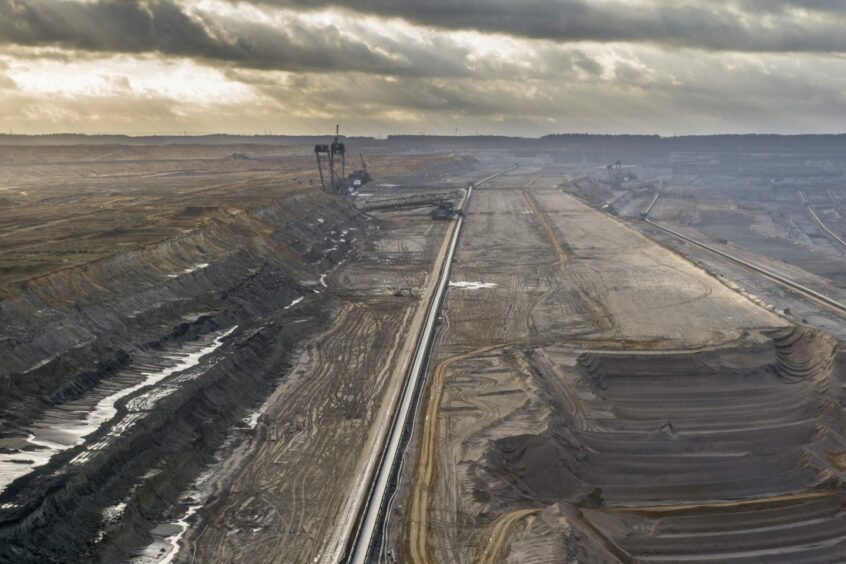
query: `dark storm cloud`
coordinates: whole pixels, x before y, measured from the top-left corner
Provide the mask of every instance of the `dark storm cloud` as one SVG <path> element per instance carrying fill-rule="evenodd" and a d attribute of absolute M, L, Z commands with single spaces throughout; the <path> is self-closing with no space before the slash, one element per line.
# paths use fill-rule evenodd
<path fill-rule="evenodd" d="M 153 49 L 184 54 L 202 52 L 221 55 L 223 50 L 201 23 L 188 17 L 179 6 L 167 1 L 135 2 L 102 0 L 92 3 L 58 2 L 49 0 L 0 0 L 0 39 L 5 42 L 26 45 L 58 45 L 88 50 L 138 52 Z M 225 51 L 234 57 L 239 47 L 235 45 Z"/>
<path fill-rule="evenodd" d="M 360 133 L 474 130 L 537 135 L 552 131 L 716 132 L 721 131 L 830 131 L 843 129 L 846 104 L 846 1 L 806 0 L 433 0 L 408 1 L 368 0 L 33 0 L 0 0 L 0 126 L 39 132 L 59 130 L 153 130 L 178 124 L 189 129 L 247 131 L 284 127 L 290 132 L 314 132 L 341 121 Z"/>
<path fill-rule="evenodd" d="M 775 13 L 798 9 L 814 12 L 828 13 L 832 14 L 837 13 L 843 14 L 846 10 L 846 6 L 842 0 L 737 0 L 737 5 L 744 9 L 754 12 L 771 13 Z"/>
<path fill-rule="evenodd" d="M 401 76 L 486 78 L 503 74 L 518 79 L 529 75 L 550 78 L 569 76 L 577 68 L 588 73 L 600 73 L 600 64 L 578 50 L 541 45 L 521 52 L 520 64 L 495 57 L 478 57 L 471 61 L 472 45 L 457 42 L 449 33 L 402 34 L 379 35 L 353 18 L 344 19 L 340 25 L 309 22 L 289 14 L 277 21 L 259 22 L 216 14 L 186 12 L 183 6 L 171 0 L 74 2 L 49 0 L 0 0 L 0 43 L 53 49 L 49 52 L 40 51 L 34 56 L 72 59 L 75 54 L 156 53 L 222 63 L 235 67 L 274 70 L 327 72 L 348 71 Z M 20 57 L 33 56 L 23 52 Z"/>
<path fill-rule="evenodd" d="M 332 7 L 388 17 L 399 17 L 418 24 L 449 29 L 468 29 L 564 42 L 575 41 L 646 42 L 721 51 L 773 52 L 806 51 L 837 52 L 846 50 L 846 35 L 843 31 L 846 3 L 840 0 L 712 0 L 703 2 L 663 0 L 635 4 L 584 0 L 469 0 L 458 2 L 451 0 L 430 0 L 419 2 L 398 2 L 394 0 L 253 0 L 260 3 L 297 9 L 323 9 Z M 823 17 L 812 19 L 796 18 L 795 9 L 816 12 Z"/>
<path fill-rule="evenodd" d="M 289 20 L 281 27 L 237 19 L 187 13 L 181 5 L 169 0 L 98 0 L 94 2 L 60 2 L 53 0 L 0 0 L 0 43 L 28 46 L 47 46 L 101 53 L 156 53 L 225 62 L 244 67 L 289 70 L 350 70 L 405 75 L 427 75 L 433 73 L 447 76 L 465 74 L 464 65 L 456 58 L 451 45 L 433 45 L 431 49 L 421 50 L 412 45 L 384 41 L 378 46 L 370 45 L 359 36 L 344 33 L 335 26 L 308 27 L 296 19 Z"/>
<path fill-rule="evenodd" d="M 358 115 L 374 121 L 393 119 L 405 121 L 404 131 L 452 131 L 456 124 L 469 133 L 480 123 L 485 130 L 504 133 L 539 134 L 551 131 L 649 132 L 698 131 L 712 133 L 728 131 L 774 131 L 809 130 L 830 131 L 842 128 L 843 101 L 837 93 L 845 82 L 836 74 L 837 62 L 829 58 L 797 74 L 790 72 L 791 62 L 783 61 L 784 66 L 760 65 L 752 56 L 744 56 L 726 65 L 722 54 L 709 54 L 690 62 L 669 54 L 655 53 L 644 62 L 666 72 L 650 72 L 624 64 L 609 78 L 591 77 L 584 80 L 529 80 L 525 81 L 457 79 L 447 80 L 416 78 L 393 81 L 387 78 L 358 75 L 345 76 L 343 81 L 312 74 L 283 81 L 257 76 L 255 71 L 233 71 L 232 79 L 252 84 L 259 94 L 279 104 L 279 115 L 308 114 L 315 106 L 345 123 L 360 127 L 374 127 L 356 122 Z M 687 76 L 709 76 L 708 81 L 684 81 Z M 392 118 L 389 111 L 405 112 L 409 117 Z"/>
<path fill-rule="evenodd" d="M 227 17 L 189 9 L 177 0 L 96 0 L 89 2 L 45 0 L 0 0 L 0 43 L 34 46 L 53 46 L 93 52 L 155 53 L 220 61 L 246 67 L 292 70 L 350 70 L 388 74 L 454 76 L 465 75 L 462 49 L 445 39 L 433 39 L 430 46 L 381 36 L 374 40 L 366 33 L 345 33 L 331 25 L 317 29 L 291 17 L 282 25 L 254 22 L 232 15 Z M 772 52 L 846 52 L 846 3 L 839 0 L 715 0 L 707 2 L 659 1 L 640 3 L 592 2 L 588 0 L 488 0 L 400 2 L 393 0 L 231 0 L 237 7 L 252 4 L 286 8 L 295 12 L 335 7 L 380 16 L 402 18 L 413 23 L 443 29 L 466 29 L 561 42 L 585 41 L 651 43 L 719 51 Z M 596 64 L 586 60 L 586 68 Z"/>

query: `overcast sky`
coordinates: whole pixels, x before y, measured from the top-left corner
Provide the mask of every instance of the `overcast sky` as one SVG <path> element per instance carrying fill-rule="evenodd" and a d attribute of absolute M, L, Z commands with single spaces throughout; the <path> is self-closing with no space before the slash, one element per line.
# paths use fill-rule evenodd
<path fill-rule="evenodd" d="M 0 0 L 0 129 L 20 133 L 78 132 L 91 133 L 317 133 L 330 132 L 338 121 L 347 134 L 384 135 L 395 133 L 540 135 L 553 132 L 637 133 L 679 134 L 733 132 L 846 132 L 846 0 L 340 0 Z"/>

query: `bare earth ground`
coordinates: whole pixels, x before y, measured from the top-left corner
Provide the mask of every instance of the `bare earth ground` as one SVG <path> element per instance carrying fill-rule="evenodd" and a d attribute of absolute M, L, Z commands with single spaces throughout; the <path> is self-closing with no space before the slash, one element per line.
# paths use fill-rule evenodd
<path fill-rule="evenodd" d="M 304 344 L 293 365 L 292 376 L 268 401 L 260 420 L 262 431 L 235 470 L 223 477 L 203 513 L 208 515 L 194 541 L 189 539 L 190 553 L 201 561 L 334 562 L 342 556 L 366 482 L 362 478 L 374 461 L 377 433 L 385 428 L 393 399 L 408 367 L 427 301 L 430 275 L 420 276 L 434 267 L 436 254 L 441 254 L 447 223 L 434 223 L 424 211 L 386 215 L 377 236 L 373 232 L 359 261 L 342 267 L 327 282 L 329 293 L 337 285 L 342 309 L 329 331 Z"/>
<path fill-rule="evenodd" d="M 431 222 L 428 209 L 362 214 L 347 201 L 319 192 L 309 145 L 104 146 L 4 147 L 0 178 L 0 315 L 6 330 L 1 336 L 0 470 L 33 471 L 0 496 L 0 562 L 63 561 L 330 562 L 340 557 L 376 455 L 375 438 L 384 427 L 431 289 L 431 274 L 452 223 Z M 473 157 L 493 170 L 520 161 L 522 168 L 476 191 L 458 251 L 429 377 L 398 493 L 389 510 L 383 559 L 404 562 L 772 561 L 833 562 L 846 560 L 844 366 L 836 338 L 846 338 L 843 317 L 742 269 L 656 232 L 635 219 L 652 198 L 655 188 L 614 190 L 596 179 L 606 167 L 587 161 L 578 140 L 572 154 L 522 151 L 458 149 L 426 139 L 376 147 L 370 162 L 381 195 L 460 187 L 470 180 Z M 778 180 L 746 177 L 756 154 L 738 155 L 733 169 L 695 168 L 736 158 L 722 149 L 679 168 L 677 154 L 653 156 L 637 173 L 664 181 L 653 218 L 843 300 L 843 249 L 816 226 L 794 193 L 801 188 L 825 221 L 842 234 L 846 201 L 836 177 Z M 100 402 L 152 375 L 164 378 L 100 409 Z M 58 442 L 69 441 L 49 465 L 34 467 Z M 114 408 L 113 418 L 94 424 L 87 417 Z M 77 426 L 98 431 L 75 445 Z M 621 220 L 598 209 L 612 201 Z M 806 168 L 835 166 L 831 156 Z"/>
<path fill-rule="evenodd" d="M 296 191 L 315 190 L 319 183 L 310 146 L 124 146 L 6 147 L 3 155 L 11 160 L 0 167 L 0 287 L 60 269 L 81 265 L 108 256 L 156 243 L 193 230 L 218 215 L 265 205 Z M 415 170 L 432 157 L 406 157 L 380 155 L 371 159 L 371 168 L 379 175 L 401 175 Z M 249 160 L 234 160 L 232 154 L 249 155 Z"/>
<path fill-rule="evenodd" d="M 496 284 L 490 289 L 450 289 L 446 323 L 417 439 L 420 456 L 406 477 L 411 491 L 407 509 L 395 508 L 391 518 L 401 521 L 394 551 L 402 562 L 453 562 L 648 561 L 750 561 L 790 553 L 795 561 L 831 561 L 842 556 L 843 520 L 836 508 L 844 496 L 831 455 L 842 449 L 843 419 L 829 416 L 827 405 L 841 396 L 834 340 L 814 330 L 789 328 L 789 323 L 743 297 L 683 258 L 557 189 L 560 178 L 518 174 L 479 191 L 473 199 L 452 280 Z"/>
<path fill-rule="evenodd" d="M 3 148 L 9 159 L 0 166 L 0 311 L 6 329 L 2 335 L 0 458 L 2 485 L 0 507 L 3 535 L 0 561 L 86 560 L 155 562 L 173 557 L 181 542 L 185 548 L 180 558 L 334 561 L 343 549 L 364 484 L 360 477 L 379 450 L 372 444 L 377 428 L 383 427 L 419 322 L 418 306 L 427 301 L 429 273 L 451 223 L 433 223 L 426 210 L 386 213 L 369 220 L 348 202 L 318 190 L 311 146 L 185 146 L 120 147 L 90 146 Z M 432 183 L 471 166 L 446 155 L 377 155 L 368 159 L 372 172 L 384 181 Z"/>

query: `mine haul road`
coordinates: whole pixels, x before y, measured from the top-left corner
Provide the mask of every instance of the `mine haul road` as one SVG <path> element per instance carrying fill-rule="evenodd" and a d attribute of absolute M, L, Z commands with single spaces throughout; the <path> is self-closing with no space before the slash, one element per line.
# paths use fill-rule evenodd
<path fill-rule="evenodd" d="M 825 224 L 817 214 L 811 207 L 810 203 L 807 200 L 805 194 L 801 191 L 799 191 L 799 197 L 801 202 L 812 218 L 828 237 L 843 249 L 846 249 L 846 242 L 839 236 L 826 226 Z M 836 206 L 836 201 L 832 198 L 832 200 Z"/>
<path fill-rule="evenodd" d="M 470 185 L 464 197 L 451 231 L 442 243 L 433 271 L 436 275 L 427 287 L 425 296 L 416 314 L 409 335 L 415 337 L 415 347 L 413 353 L 413 362 L 409 362 L 412 352 L 405 351 L 400 365 L 408 367 L 408 373 L 401 386 L 390 400 L 376 431 L 381 447 L 371 451 L 365 473 L 352 503 L 360 507 L 364 501 L 363 509 L 360 513 L 353 511 L 349 515 L 360 515 L 347 561 L 353 564 L 363 564 L 368 561 L 373 541 L 379 532 L 381 515 L 390 495 L 389 486 L 395 475 L 401 456 L 401 440 L 407 427 L 412 424 L 417 390 L 423 377 L 442 302 L 450 277 L 451 266 L 474 188 L 515 169 L 516 166 L 488 176 Z"/>
<path fill-rule="evenodd" d="M 846 315 L 846 305 L 818 292 L 783 275 L 716 248 L 710 245 L 650 219 L 648 216 L 661 194 L 657 192 L 650 204 L 641 214 L 641 219 L 648 224 L 674 237 L 703 249 L 713 254 L 730 261 L 770 279 L 783 286 L 791 289 L 841 315 Z M 803 205 L 817 223 L 827 234 L 845 247 L 846 245 L 837 235 L 830 231 L 812 210 L 803 193 L 799 191 L 799 196 Z"/>
<path fill-rule="evenodd" d="M 647 218 L 643 218 L 647 223 L 677 238 L 697 246 L 710 252 L 762 275 L 823 305 L 841 315 L 846 316 L 846 305 L 792 280 L 782 275 L 738 257 L 720 250 L 714 247 Z"/>

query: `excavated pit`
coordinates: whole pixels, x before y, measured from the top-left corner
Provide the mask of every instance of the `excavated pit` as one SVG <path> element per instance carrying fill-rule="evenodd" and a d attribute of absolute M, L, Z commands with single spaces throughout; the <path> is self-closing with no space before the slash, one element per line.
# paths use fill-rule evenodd
<path fill-rule="evenodd" d="M 834 339 L 809 327 L 791 327 L 752 334 L 743 344 L 709 351 L 657 353 L 593 352 L 579 353 L 539 349 L 526 354 L 552 415 L 547 430 L 539 435 L 519 435 L 492 441 L 486 460 L 495 498 L 517 500 L 524 506 L 558 505 L 577 533 L 569 542 L 584 545 L 596 561 L 678 562 L 683 561 L 755 562 L 776 558 L 797 562 L 839 562 L 846 553 L 846 492 L 843 468 L 837 463 L 846 443 L 842 403 L 845 368 Z"/>
<path fill-rule="evenodd" d="M 297 342 L 325 326 L 336 304 L 319 282 L 351 253 L 355 242 L 350 230 L 367 230 L 366 218 L 345 202 L 315 190 L 293 192 L 281 200 L 247 211 L 210 211 L 200 229 L 153 245 L 36 278 L 3 290 L 0 315 L 5 337 L 0 342 L 0 414 L 0 562 L 100 560 L 106 562 L 128 559 L 151 541 L 150 533 L 231 434 L 257 432 L 242 420 L 268 395 L 285 372 Z"/>

